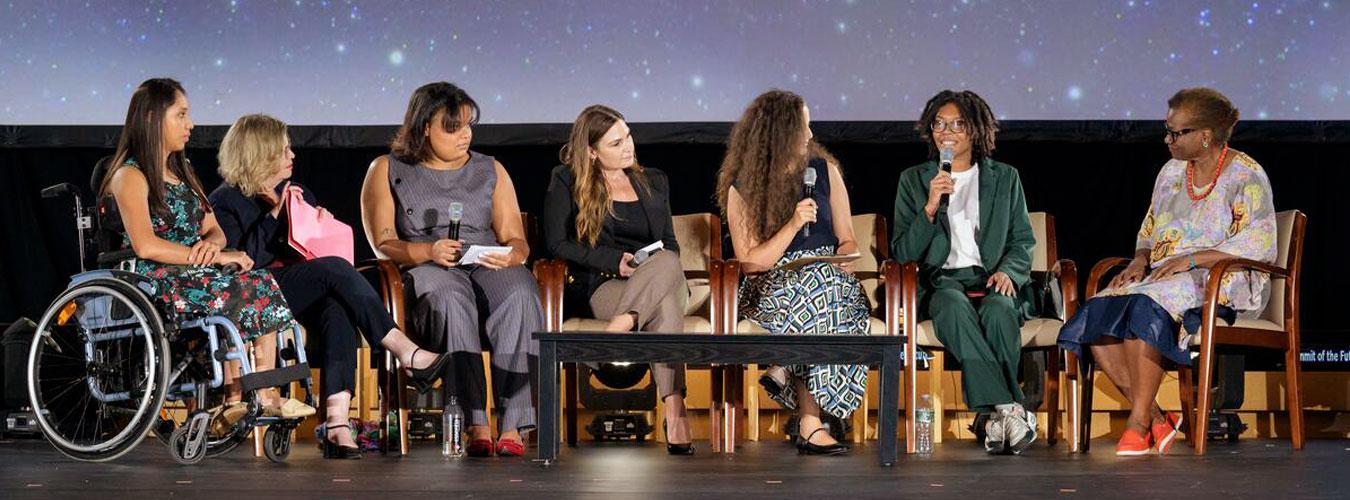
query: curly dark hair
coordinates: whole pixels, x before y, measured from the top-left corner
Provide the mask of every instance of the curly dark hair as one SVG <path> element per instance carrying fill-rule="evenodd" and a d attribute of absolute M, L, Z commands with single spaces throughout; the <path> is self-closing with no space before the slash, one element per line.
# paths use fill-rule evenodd
<path fill-rule="evenodd" d="M 834 163 L 834 158 L 822 147 L 813 140 L 808 143 L 808 152 L 804 155 L 799 147 L 807 125 L 803 112 L 805 101 L 795 93 L 774 89 L 760 95 L 749 105 L 731 131 L 727 152 L 718 174 L 717 199 L 723 218 L 727 216 L 729 189 L 734 186 L 745 204 L 744 218 L 752 235 L 760 241 L 768 240 L 792 215 L 795 206 L 801 199 L 801 176 L 810 158 L 822 158 Z"/>
<path fill-rule="evenodd" d="M 999 127 L 998 122 L 987 103 L 975 92 L 967 90 L 961 91 L 943 90 L 930 99 L 926 104 L 919 121 L 916 125 L 916 129 L 927 144 L 930 158 L 937 158 L 938 152 L 931 130 L 939 109 L 949 103 L 956 105 L 966 125 L 966 133 L 972 144 L 972 156 L 977 160 L 990 157 L 995 148 L 995 140 Z"/>

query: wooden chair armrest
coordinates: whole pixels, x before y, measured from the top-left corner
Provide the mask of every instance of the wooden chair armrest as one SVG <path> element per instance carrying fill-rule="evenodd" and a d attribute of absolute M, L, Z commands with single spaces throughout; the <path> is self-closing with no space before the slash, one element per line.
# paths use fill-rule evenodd
<path fill-rule="evenodd" d="M 880 263 L 879 272 L 884 288 L 885 303 L 883 310 L 886 335 L 896 336 L 904 334 L 904 326 L 900 323 L 906 312 L 904 306 L 904 272 L 901 265 L 892 260 L 886 259 Z"/>
<path fill-rule="evenodd" d="M 560 331 L 563 320 L 563 291 L 565 282 L 567 266 L 563 259 L 537 259 L 533 264 L 532 271 L 539 285 L 540 301 L 545 313 L 546 327 L 549 331 Z"/>
<path fill-rule="evenodd" d="M 1219 300 L 1219 295 L 1223 277 L 1229 273 L 1247 270 L 1255 270 L 1268 273 L 1281 278 L 1288 278 L 1290 274 L 1287 269 L 1266 263 L 1244 258 L 1228 258 L 1219 261 L 1210 266 L 1210 270 L 1206 281 L 1205 294 L 1202 301 L 1201 322 L 1202 342 L 1210 341 L 1209 337 L 1216 322 Z M 1291 297 L 1286 296 L 1286 301 Z"/>
<path fill-rule="evenodd" d="M 1064 322 L 1073 317 L 1076 312 L 1080 302 L 1078 294 L 1078 280 L 1076 264 L 1072 259 L 1061 259 L 1053 264 L 1050 274 L 1058 279 L 1064 304 Z"/>
<path fill-rule="evenodd" d="M 1121 267 L 1129 264 L 1132 259 L 1125 257 L 1110 257 L 1103 259 L 1093 266 L 1090 272 L 1086 286 L 1086 290 L 1085 297 L 1090 298 L 1096 295 L 1101 286 L 1101 282 L 1109 271 L 1117 267 Z"/>
<path fill-rule="evenodd" d="M 736 334 L 736 326 L 739 320 L 738 299 L 740 282 L 742 275 L 742 266 L 736 258 L 720 262 L 719 282 L 719 301 L 721 305 L 720 316 L 720 325 L 719 334 Z"/>
<path fill-rule="evenodd" d="M 399 329 L 406 332 L 407 328 L 404 311 L 405 309 L 404 284 L 399 266 L 390 259 L 369 259 L 358 262 L 355 267 L 359 273 L 375 272 L 378 277 L 379 285 L 377 290 L 381 297 L 387 310 L 393 318 Z"/>

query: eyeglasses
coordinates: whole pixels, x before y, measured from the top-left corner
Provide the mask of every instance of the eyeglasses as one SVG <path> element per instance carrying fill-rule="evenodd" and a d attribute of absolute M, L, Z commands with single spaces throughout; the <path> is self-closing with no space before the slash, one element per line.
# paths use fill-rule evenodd
<path fill-rule="evenodd" d="M 953 133 L 963 133 L 966 129 L 966 122 L 962 119 L 957 119 L 950 122 L 946 122 L 935 118 L 930 127 L 933 132 L 938 133 L 949 131 Z"/>
<path fill-rule="evenodd" d="M 1170 142 L 1175 142 L 1180 137 L 1198 130 L 1197 128 L 1187 128 L 1179 130 L 1173 130 L 1165 126 L 1165 139 Z"/>

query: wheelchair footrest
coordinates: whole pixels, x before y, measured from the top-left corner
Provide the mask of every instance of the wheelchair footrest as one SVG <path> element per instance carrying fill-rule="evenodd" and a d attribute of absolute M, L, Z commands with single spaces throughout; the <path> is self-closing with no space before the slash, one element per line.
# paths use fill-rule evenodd
<path fill-rule="evenodd" d="M 252 373 L 242 377 L 240 382 L 242 391 L 249 392 L 264 388 L 279 387 L 295 381 L 305 380 L 310 377 L 310 369 L 307 363 L 301 363 L 261 372 Z"/>

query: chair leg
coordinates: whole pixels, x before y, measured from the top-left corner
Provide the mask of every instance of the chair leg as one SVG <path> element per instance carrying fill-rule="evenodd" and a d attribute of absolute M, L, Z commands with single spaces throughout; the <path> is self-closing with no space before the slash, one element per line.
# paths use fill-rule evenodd
<path fill-rule="evenodd" d="M 868 392 L 864 389 L 861 403 L 858 409 L 854 411 L 851 417 L 853 430 L 852 437 L 853 442 L 859 444 L 864 443 L 867 437 L 868 425 L 869 397 Z"/>
<path fill-rule="evenodd" d="M 398 402 L 398 412 L 399 439 L 400 453 L 407 456 L 410 452 L 409 421 L 409 413 L 406 402 L 406 394 L 407 382 L 406 377 L 402 369 L 398 368 L 395 374 L 396 381 L 395 392 Z"/>
<path fill-rule="evenodd" d="M 746 440 L 754 442 L 759 441 L 760 437 L 759 402 L 759 392 L 758 379 L 760 375 L 758 365 L 756 364 L 746 365 L 745 401 L 746 413 L 746 418 L 744 426 L 746 430 Z"/>
<path fill-rule="evenodd" d="M 1214 346 L 1212 342 L 1202 342 L 1199 358 L 1199 381 L 1196 397 L 1198 402 L 1193 427 L 1195 434 L 1191 437 L 1196 455 L 1205 455 L 1207 440 L 1208 417 L 1212 404 L 1210 392 L 1213 380 Z"/>
<path fill-rule="evenodd" d="M 1060 376 L 1061 368 L 1060 363 L 1062 354 L 1060 349 L 1056 347 L 1051 349 L 1048 353 L 1045 387 L 1045 400 L 1047 404 L 1047 446 L 1053 446 L 1057 443 L 1060 417 L 1059 407 L 1060 401 Z"/>
<path fill-rule="evenodd" d="M 565 408 L 564 415 L 566 422 L 567 442 L 569 447 L 577 447 L 578 439 L 578 412 L 579 398 L 578 394 L 579 384 L 585 382 L 580 380 L 576 363 L 564 363 L 565 379 L 564 383 L 565 393 Z"/>
<path fill-rule="evenodd" d="M 907 347 L 905 355 L 906 359 L 902 378 L 905 395 L 905 417 L 904 422 L 905 428 L 904 435 L 906 442 L 906 454 L 912 454 L 916 453 L 916 442 L 917 434 L 915 430 L 917 399 L 917 369 L 914 350 Z"/>
<path fill-rule="evenodd" d="M 1301 388 L 1300 384 L 1301 370 L 1298 349 L 1292 348 L 1286 352 L 1286 387 L 1287 411 L 1289 412 L 1290 430 L 1292 445 L 1295 450 L 1302 450 L 1304 446 L 1304 414 L 1301 403 Z"/>
<path fill-rule="evenodd" d="M 1182 366 L 1178 366 L 1178 375 L 1179 397 L 1181 405 L 1181 410 L 1184 420 L 1183 425 L 1186 426 L 1186 430 L 1187 436 L 1193 439 L 1196 434 L 1196 423 L 1199 419 L 1195 412 L 1195 390 L 1193 382 L 1193 374 L 1190 367 Z"/>
<path fill-rule="evenodd" d="M 1091 428 L 1093 417 L 1093 397 L 1095 393 L 1095 367 L 1090 356 L 1084 356 L 1079 363 L 1080 370 L 1079 379 L 1080 388 L 1079 395 L 1080 405 L 1078 410 L 1080 427 L 1077 431 L 1080 437 L 1080 452 L 1089 453 L 1092 434 Z"/>
<path fill-rule="evenodd" d="M 933 408 L 933 416 L 931 426 L 933 443 L 938 444 L 942 443 L 944 424 L 943 414 L 942 379 L 945 372 L 945 353 L 939 351 L 934 353 L 933 358 L 930 362 L 928 375 L 928 392 Z"/>
<path fill-rule="evenodd" d="M 744 371 L 742 365 L 731 365 L 726 368 L 727 381 L 724 390 L 725 401 L 723 407 L 724 417 L 723 440 L 724 438 L 723 449 L 725 453 L 734 453 L 738 431 L 740 412 L 743 406 Z"/>
<path fill-rule="evenodd" d="M 709 407 L 710 443 L 712 452 L 718 453 L 723 451 L 723 435 L 725 423 L 722 413 L 722 404 L 725 399 L 725 371 L 723 365 L 715 365 L 710 368 L 710 402 Z"/>

